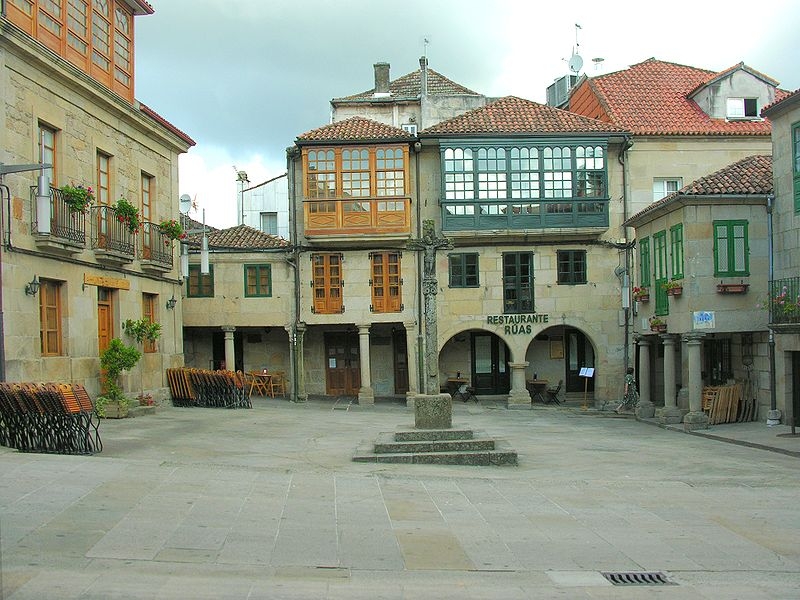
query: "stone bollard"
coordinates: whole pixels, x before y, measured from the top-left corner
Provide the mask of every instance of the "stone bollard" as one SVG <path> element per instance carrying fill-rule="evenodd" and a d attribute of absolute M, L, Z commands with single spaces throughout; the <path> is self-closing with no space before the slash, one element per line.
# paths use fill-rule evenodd
<path fill-rule="evenodd" d="M 414 399 L 415 428 L 420 429 L 448 429 L 452 427 L 452 400 L 450 394 L 439 394 L 437 395 L 418 395 Z"/>

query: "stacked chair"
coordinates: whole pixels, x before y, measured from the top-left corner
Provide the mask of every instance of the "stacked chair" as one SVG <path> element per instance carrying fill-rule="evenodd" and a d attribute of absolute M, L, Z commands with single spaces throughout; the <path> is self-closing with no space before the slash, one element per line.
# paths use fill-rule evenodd
<path fill-rule="evenodd" d="M 99 434 L 99 421 L 96 417 L 91 399 L 83 386 L 79 384 L 26 383 L 14 383 L 0 382 L 0 444 L 26 452 L 70 454 L 90 454 L 102 451 L 102 444 Z"/>
<path fill-rule="evenodd" d="M 191 406 L 219 408 L 252 408 L 244 378 L 234 371 L 197 369 L 189 368 L 173 368 L 167 370 L 167 377 L 173 405 L 177 407 L 187 407 Z"/>

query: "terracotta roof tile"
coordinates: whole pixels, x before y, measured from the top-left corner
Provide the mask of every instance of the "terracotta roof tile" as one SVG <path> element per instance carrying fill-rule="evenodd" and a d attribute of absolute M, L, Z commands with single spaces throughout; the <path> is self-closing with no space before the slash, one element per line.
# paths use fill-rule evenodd
<path fill-rule="evenodd" d="M 390 96 L 382 99 L 388 101 L 400 99 L 419 98 L 421 94 L 421 68 L 390 82 L 389 87 Z M 429 95 L 479 95 L 478 93 L 454 82 L 432 69 L 427 67 L 427 89 Z M 334 99 L 333 102 L 361 101 L 375 101 L 374 88 L 357 94 Z"/>
<path fill-rule="evenodd" d="M 740 160 L 709 175 L 696 180 L 679 190 L 650 205 L 630 218 L 626 223 L 640 219 L 643 215 L 683 198 L 715 196 L 767 196 L 774 192 L 773 181 L 772 157 L 767 155 L 753 155 Z"/>
<path fill-rule="evenodd" d="M 793 92 L 789 93 L 780 97 L 770 104 L 764 107 L 761 112 L 762 115 L 768 114 L 774 110 L 777 107 L 781 106 L 785 101 L 787 105 L 793 102 L 798 100 L 800 97 L 800 89 Z"/>
<path fill-rule="evenodd" d="M 403 130 L 366 118 L 356 116 L 345 120 L 334 123 L 303 133 L 297 137 L 297 142 L 336 141 L 398 140 L 411 140 L 415 137 Z"/>
<path fill-rule="evenodd" d="M 724 119 L 712 119 L 688 96 L 700 86 L 719 77 L 721 73 L 658 60 L 652 58 L 627 69 L 587 79 L 587 83 L 604 107 L 612 122 L 638 135 L 769 135 L 771 127 L 769 121 L 728 121 Z M 750 72 L 768 80 L 772 80 L 748 68 Z M 744 66 L 736 65 L 722 74 Z M 786 93 L 778 90 L 781 97 Z"/>
<path fill-rule="evenodd" d="M 184 141 L 189 146 L 195 146 L 196 142 L 192 138 L 165 119 L 151 108 L 140 102 L 139 103 L 139 107 L 142 113 L 148 116 Z"/>
<path fill-rule="evenodd" d="M 290 246 L 289 241 L 274 235 L 268 234 L 247 225 L 239 225 L 231 228 L 209 231 L 207 235 L 210 249 L 244 250 L 286 248 Z M 194 248 L 199 248 L 201 244 L 202 233 L 193 233 L 188 235 L 189 245 Z"/>
<path fill-rule="evenodd" d="M 419 136 L 432 136 L 446 134 L 522 134 L 545 133 L 584 133 L 588 132 L 613 133 L 621 133 L 625 131 L 615 125 L 579 115 L 566 111 L 513 96 L 507 96 L 451 119 L 437 124 L 422 131 Z"/>

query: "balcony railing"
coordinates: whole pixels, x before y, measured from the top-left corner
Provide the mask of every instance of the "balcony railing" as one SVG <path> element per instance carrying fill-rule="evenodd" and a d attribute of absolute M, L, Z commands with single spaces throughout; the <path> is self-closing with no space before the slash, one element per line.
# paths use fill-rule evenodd
<path fill-rule="evenodd" d="M 789 324 L 800 324 L 800 276 L 774 280 L 770 281 L 768 295 L 769 320 L 770 324 L 780 325 Z"/>
<path fill-rule="evenodd" d="M 64 200 L 63 195 L 60 189 L 50 187 L 50 231 L 49 235 L 52 240 L 81 246 L 85 246 L 86 240 L 86 213 L 72 211 Z M 36 235 L 41 231 L 36 199 L 37 186 L 32 186 L 31 191 L 31 204 L 33 208 L 33 216 L 31 226 L 31 232 Z"/>
<path fill-rule="evenodd" d="M 144 222 L 140 233 L 141 239 L 141 252 L 140 257 L 142 261 L 147 261 L 151 264 L 158 266 L 162 266 L 171 269 L 173 265 L 173 241 L 165 234 L 161 230 L 158 224 L 150 222 Z"/>
<path fill-rule="evenodd" d="M 410 233 L 410 198 L 405 198 L 362 199 L 304 201 L 305 234 L 309 236 L 318 235 L 353 234 L 375 234 Z"/>
<path fill-rule="evenodd" d="M 484 200 L 464 202 L 445 201 L 441 204 L 443 231 L 476 230 L 522 230 L 556 228 L 607 228 L 609 223 L 608 202 L 603 200 L 560 200 L 492 201 Z"/>
<path fill-rule="evenodd" d="M 110 206 L 101 205 L 91 208 L 92 228 L 92 234 L 91 239 L 92 249 L 109 252 L 132 259 L 135 254 L 135 240 L 136 234 L 131 233 L 125 223 L 118 220 L 116 214 L 116 210 Z"/>

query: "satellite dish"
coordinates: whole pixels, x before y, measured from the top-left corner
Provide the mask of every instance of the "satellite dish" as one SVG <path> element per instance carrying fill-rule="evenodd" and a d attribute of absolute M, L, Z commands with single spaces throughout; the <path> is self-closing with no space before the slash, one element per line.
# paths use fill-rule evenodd
<path fill-rule="evenodd" d="M 581 56 L 577 54 L 573 54 L 570 59 L 568 63 L 569 68 L 573 73 L 577 74 L 581 69 L 583 65 L 583 60 Z"/>
<path fill-rule="evenodd" d="M 184 194 L 180 196 L 179 209 L 182 214 L 187 215 L 192 206 L 192 200 L 189 194 Z"/>

